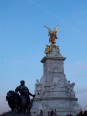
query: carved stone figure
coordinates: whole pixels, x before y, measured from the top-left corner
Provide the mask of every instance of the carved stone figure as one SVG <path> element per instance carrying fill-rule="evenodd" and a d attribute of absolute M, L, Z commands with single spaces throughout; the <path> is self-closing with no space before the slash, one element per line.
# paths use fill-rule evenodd
<path fill-rule="evenodd" d="M 71 96 L 75 97 L 75 94 L 74 89 L 75 83 L 70 83 L 70 81 L 67 81 L 67 86 L 66 87 Z"/>
<path fill-rule="evenodd" d="M 35 81 L 38 82 L 34 85 L 36 86 L 35 89 L 36 87 L 35 92 L 36 95 L 40 95 L 41 88 L 40 87 L 40 83 L 38 79 Z"/>
<path fill-rule="evenodd" d="M 36 85 L 35 89 L 36 87 L 35 91 L 36 95 L 43 96 L 45 93 L 45 86 L 41 84 L 41 81 L 40 83 L 38 79 L 35 81 L 38 82 L 34 85 Z"/>

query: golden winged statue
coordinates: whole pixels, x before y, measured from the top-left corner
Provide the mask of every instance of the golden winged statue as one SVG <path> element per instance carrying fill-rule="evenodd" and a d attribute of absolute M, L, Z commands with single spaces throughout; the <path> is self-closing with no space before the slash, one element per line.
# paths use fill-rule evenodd
<path fill-rule="evenodd" d="M 48 29 L 49 37 L 50 35 L 49 41 L 51 44 L 55 44 L 57 42 L 55 40 L 57 39 L 57 35 L 56 34 L 58 30 L 58 26 L 55 27 L 54 31 L 52 31 L 49 27 L 45 26 L 43 27 L 46 27 Z"/>

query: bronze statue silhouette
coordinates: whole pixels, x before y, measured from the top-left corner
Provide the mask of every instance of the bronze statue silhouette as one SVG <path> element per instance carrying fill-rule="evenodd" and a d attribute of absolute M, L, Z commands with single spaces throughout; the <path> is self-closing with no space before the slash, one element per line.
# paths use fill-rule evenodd
<path fill-rule="evenodd" d="M 32 108 L 32 103 L 34 99 L 35 95 L 31 94 L 29 91 L 29 89 L 25 86 L 25 82 L 23 79 L 21 82 L 20 80 L 20 85 L 16 87 L 15 91 L 10 90 L 10 91 L 7 92 L 6 100 L 8 101 L 8 104 L 12 111 L 16 111 L 26 113 L 26 112 L 30 112 L 31 106 Z M 31 95 L 33 98 L 31 101 L 29 95 Z"/>

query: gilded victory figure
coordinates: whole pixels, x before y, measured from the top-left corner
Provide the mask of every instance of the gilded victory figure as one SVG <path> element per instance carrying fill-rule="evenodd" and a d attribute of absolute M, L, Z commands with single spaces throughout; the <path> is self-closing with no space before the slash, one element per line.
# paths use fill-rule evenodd
<path fill-rule="evenodd" d="M 54 31 L 53 31 L 49 28 L 47 26 L 43 26 L 46 27 L 48 29 L 49 37 L 50 35 L 49 41 L 51 44 L 55 44 L 57 42 L 55 40 L 57 39 L 57 35 L 56 34 L 58 30 L 58 26 L 55 27 Z"/>

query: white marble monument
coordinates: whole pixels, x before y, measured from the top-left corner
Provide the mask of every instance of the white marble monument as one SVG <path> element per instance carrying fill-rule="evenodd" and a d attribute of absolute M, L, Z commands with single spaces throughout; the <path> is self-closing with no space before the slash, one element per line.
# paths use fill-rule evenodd
<path fill-rule="evenodd" d="M 33 107 L 31 109 L 31 115 L 34 116 L 50 116 L 51 112 L 52 113 L 54 114 L 51 116 L 65 116 L 70 113 L 74 116 L 76 116 L 76 115 L 79 111 L 80 113 L 81 107 L 78 103 L 78 99 L 75 97 L 75 93 L 73 87 L 74 89 L 75 83 L 72 83 L 66 79 L 66 77 L 64 73 L 64 61 L 66 58 L 61 55 L 59 48 L 59 46 L 56 46 L 55 43 L 55 39 L 57 39 L 56 33 L 57 31 L 57 27 L 53 30 L 55 31 L 51 31 L 48 27 L 50 37 L 49 40 L 51 44 L 50 45 L 46 45 L 45 52 L 46 55 L 45 56 L 41 61 L 42 64 L 43 62 L 43 77 L 42 75 L 40 82 L 38 79 L 36 80 L 35 89 L 35 93 L 36 95 L 33 103 Z"/>

